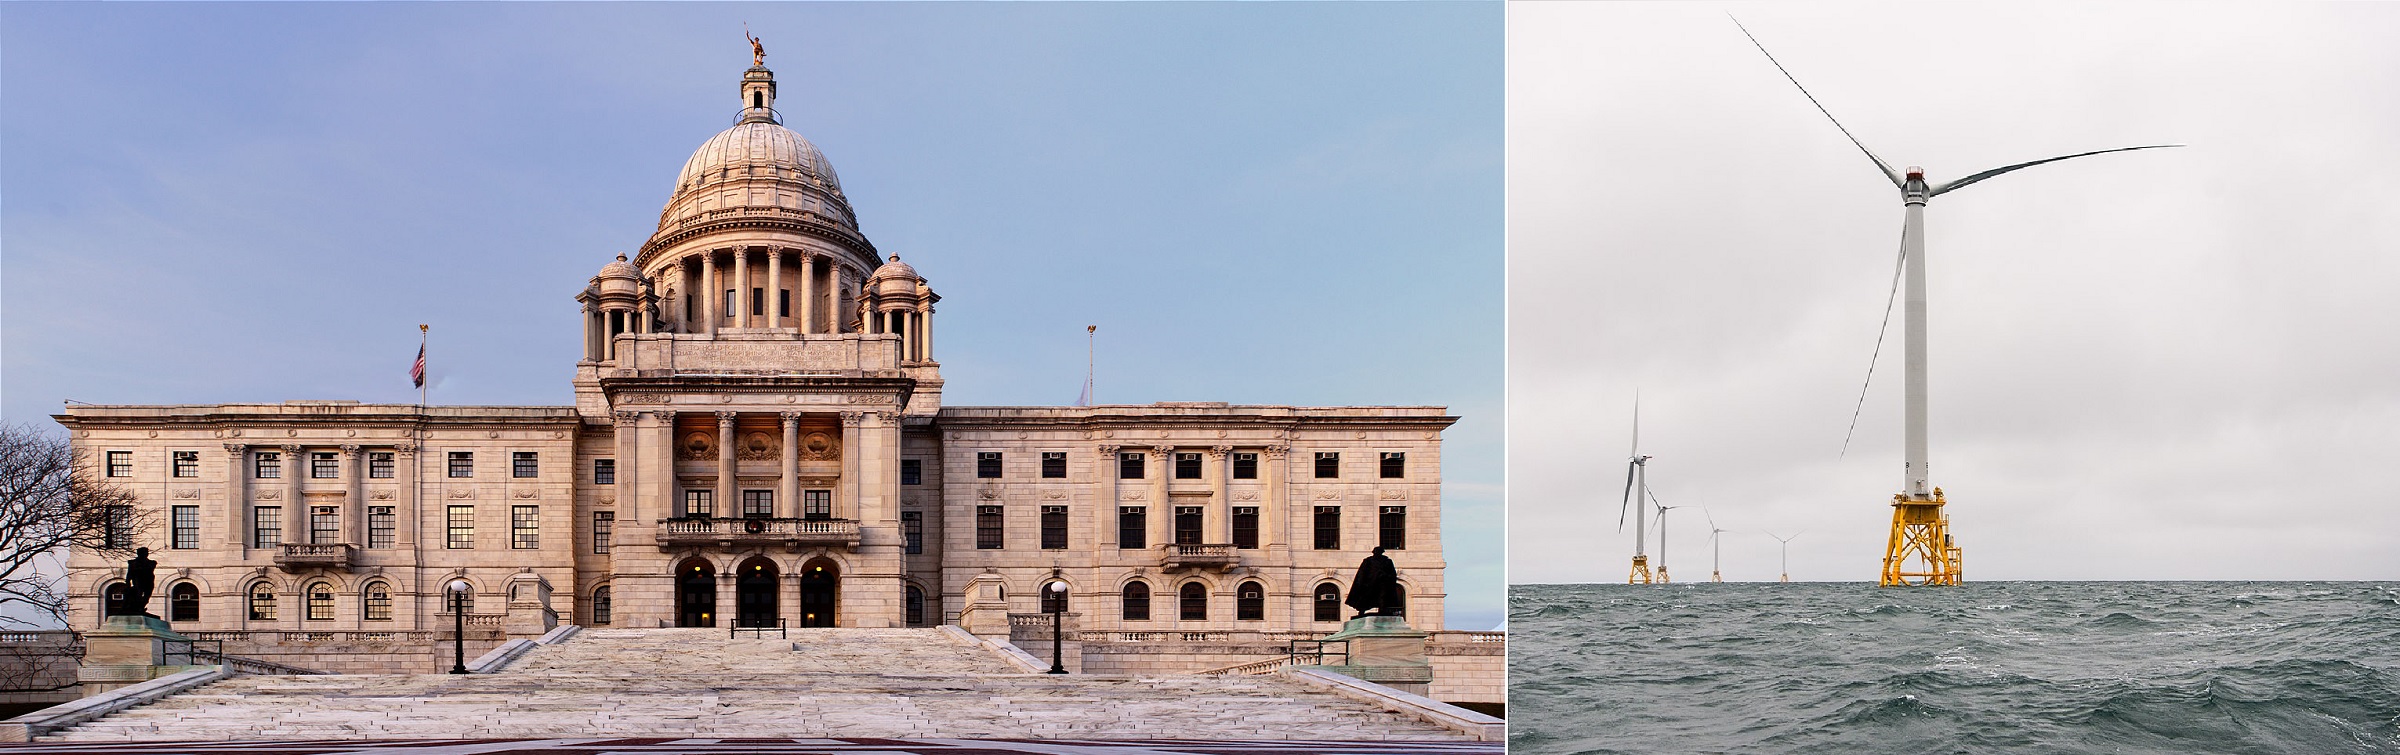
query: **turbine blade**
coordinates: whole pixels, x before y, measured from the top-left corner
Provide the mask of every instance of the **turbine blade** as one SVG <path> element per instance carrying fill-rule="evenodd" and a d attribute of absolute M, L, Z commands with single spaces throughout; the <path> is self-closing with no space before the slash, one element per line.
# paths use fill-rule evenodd
<path fill-rule="evenodd" d="M 1619 531 L 1622 531 L 1623 526 L 1631 498 L 1635 468 L 1635 463 L 1629 462 L 1627 479 L 1625 485 L 1625 491 L 1621 501 Z"/>
<path fill-rule="evenodd" d="M 1830 121 L 1866 155 L 1893 184 L 1897 189 L 1905 186 L 1904 178 L 1888 164 L 1866 147 L 1831 115 L 1829 111 L 1808 92 L 1787 69 L 1785 69 L 1737 19 L 1728 14 L 1728 16 L 1766 57 L 1810 100 Z"/>
<path fill-rule="evenodd" d="M 1702 505 L 1704 516 L 1714 531 L 1716 527 L 1713 521 L 1713 515 L 1705 505 Z"/>
<path fill-rule="evenodd" d="M 1931 187 L 1929 196 L 1937 196 L 1995 176 L 2032 166 L 2074 158 L 2108 153 L 2148 149 L 2181 147 L 2186 145 L 2174 144 L 2166 145 L 2150 145 L 2108 149 L 2074 154 L 2020 163 L 1979 172 L 1959 179 Z"/>
<path fill-rule="evenodd" d="M 1846 450 L 1854 435 L 1857 422 L 1863 411 L 1863 404 L 1866 399 L 1880 354 L 1880 350 L 1888 333 L 1889 318 L 1900 290 L 1901 277 L 1905 266 L 1907 245 L 1905 241 L 1906 227 L 1903 223 L 1903 237 L 1895 264 L 1895 268 L 1887 298 L 1887 304 L 1870 359 L 1870 364 L 1857 401 L 1837 459 L 1846 458 Z"/>
<path fill-rule="evenodd" d="M 1631 452 L 1629 455 L 1638 457 L 1639 419 L 1639 398 L 1637 389 L 1633 412 Z"/>

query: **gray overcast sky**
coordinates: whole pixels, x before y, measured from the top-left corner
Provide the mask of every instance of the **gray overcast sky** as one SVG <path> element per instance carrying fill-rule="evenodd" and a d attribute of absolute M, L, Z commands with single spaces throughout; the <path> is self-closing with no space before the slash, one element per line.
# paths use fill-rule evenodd
<path fill-rule="evenodd" d="M 414 401 L 406 374 L 421 322 L 432 322 L 432 398 L 441 403 L 566 404 L 580 336 L 574 294 L 600 266 L 647 237 L 688 154 L 736 117 L 745 21 L 764 41 L 787 122 L 829 155 L 870 239 L 905 258 L 942 293 L 938 345 L 951 404 L 1069 404 L 1083 381 L 1086 324 L 1099 325 L 1098 396 L 1104 402 L 1191 400 L 1300 404 L 1441 404 L 1465 418 L 1445 436 L 1445 536 L 1452 626 L 1483 630 L 1501 617 L 1501 9 L 1496 3 L 1366 4 L 899 3 L 895 4 L 378 3 L 0 4 L 0 241 L 6 419 L 41 422 L 65 400 L 138 403 L 337 399 Z"/>
<path fill-rule="evenodd" d="M 1902 212 L 1896 191 L 1726 19 L 1729 9 L 1867 146 L 1898 167 L 1921 164 L 1936 181 L 2015 162 L 2095 149 L 2166 142 L 2190 147 L 2099 156 L 2023 170 L 1934 199 L 1928 209 L 1932 482 L 1946 489 L 1968 579 L 2400 579 L 2400 243 L 2400 4 L 1614 4 L 1512 3 L 1508 57 L 1510 582 L 1623 581 L 1632 538 L 1615 530 L 1633 396 L 1638 387 L 1653 489 L 1669 505 L 1707 505 L 1722 528 L 1728 579 L 1774 579 L 1777 545 L 1760 530 L 1807 531 L 1790 545 L 1791 575 L 1798 580 L 1874 580 L 1901 474 L 1898 315 L 1847 458 L 1837 458 L 1889 289 Z M 1707 527 L 1696 509 L 1673 513 L 1671 555 L 1680 582 L 1707 579 Z"/>

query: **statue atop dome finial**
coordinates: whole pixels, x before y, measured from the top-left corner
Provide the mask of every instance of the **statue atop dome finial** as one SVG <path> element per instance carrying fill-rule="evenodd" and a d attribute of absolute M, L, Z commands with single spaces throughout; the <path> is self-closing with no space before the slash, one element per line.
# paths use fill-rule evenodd
<path fill-rule="evenodd" d="M 745 36 L 753 47 L 754 65 L 763 66 L 763 62 L 764 52 L 761 40 L 750 33 L 745 22 L 744 24 Z"/>

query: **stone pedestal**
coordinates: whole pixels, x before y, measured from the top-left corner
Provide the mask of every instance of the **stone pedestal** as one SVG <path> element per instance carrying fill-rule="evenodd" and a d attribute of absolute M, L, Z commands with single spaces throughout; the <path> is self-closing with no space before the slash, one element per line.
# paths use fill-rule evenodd
<path fill-rule="evenodd" d="M 1412 629 L 1402 616 L 1367 616 L 1348 620 L 1340 630 L 1321 639 L 1328 641 L 1348 641 L 1348 658 L 1345 664 L 1319 666 L 1318 668 L 1420 695 L 1427 695 L 1432 677 L 1432 669 L 1426 654 L 1428 633 Z"/>
<path fill-rule="evenodd" d="M 143 615 L 119 615 L 106 617 L 101 625 L 84 633 L 85 653 L 78 674 L 84 694 L 88 696 L 193 669 L 190 640 L 173 632 L 165 620 Z"/>

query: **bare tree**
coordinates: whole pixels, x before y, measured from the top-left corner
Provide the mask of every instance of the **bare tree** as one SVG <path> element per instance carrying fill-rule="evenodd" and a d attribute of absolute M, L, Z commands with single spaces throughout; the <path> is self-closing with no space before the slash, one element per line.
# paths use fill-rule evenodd
<path fill-rule="evenodd" d="M 49 436 L 29 427 L 0 424 L 0 626 L 64 626 L 67 614 L 67 592 L 63 576 L 66 555 L 73 548 L 111 556 L 129 555 L 157 516 L 143 511 L 136 493 L 107 481 L 63 437 Z M 47 621 L 26 620 L 30 615 Z"/>

